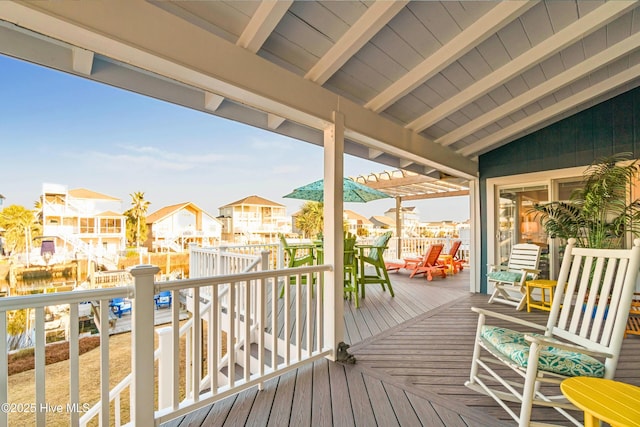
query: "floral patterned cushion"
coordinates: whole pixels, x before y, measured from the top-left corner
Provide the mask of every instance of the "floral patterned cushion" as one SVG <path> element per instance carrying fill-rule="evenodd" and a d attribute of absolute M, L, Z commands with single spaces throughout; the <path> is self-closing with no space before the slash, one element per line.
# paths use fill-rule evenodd
<path fill-rule="evenodd" d="M 495 271 L 493 272 L 488 272 L 487 277 L 491 280 L 501 282 L 520 282 L 522 275 L 522 273 L 507 271 Z M 534 279 L 533 275 L 528 274 L 528 279 Z"/>
<path fill-rule="evenodd" d="M 604 364 L 593 357 L 549 346 L 542 348 L 539 358 L 539 370 L 550 372 L 568 376 L 604 377 Z M 481 335 L 487 343 L 494 347 L 498 352 L 506 356 L 521 367 L 526 367 L 529 355 L 530 343 L 524 339 L 525 334 L 505 328 L 484 325 L 482 329 Z M 531 333 L 530 336 L 541 336 L 543 335 Z M 551 341 L 558 341 L 548 337 Z"/>

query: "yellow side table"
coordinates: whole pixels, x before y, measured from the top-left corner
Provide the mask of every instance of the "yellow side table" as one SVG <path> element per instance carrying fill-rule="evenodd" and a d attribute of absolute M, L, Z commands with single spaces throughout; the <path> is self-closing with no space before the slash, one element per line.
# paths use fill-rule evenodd
<path fill-rule="evenodd" d="M 599 420 L 609 423 L 613 427 L 640 427 L 640 387 L 612 380 L 588 377 L 575 377 L 564 380 L 561 384 L 561 390 L 567 399 L 584 411 L 584 427 L 597 427 Z"/>
<path fill-rule="evenodd" d="M 530 280 L 525 282 L 526 286 L 526 291 L 527 311 L 530 312 L 532 307 L 547 311 L 550 311 L 553 301 L 554 291 L 558 281 L 553 280 L 539 279 L 535 280 Z M 535 289 L 540 289 L 541 295 L 541 300 L 536 300 L 532 298 L 532 291 Z M 547 290 L 549 299 L 547 301 Z"/>

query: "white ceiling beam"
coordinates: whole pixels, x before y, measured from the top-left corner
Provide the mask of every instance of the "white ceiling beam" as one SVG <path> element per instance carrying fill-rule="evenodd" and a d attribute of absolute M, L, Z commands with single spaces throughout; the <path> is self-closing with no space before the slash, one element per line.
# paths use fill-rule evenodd
<path fill-rule="evenodd" d="M 205 92 L 204 108 L 208 110 L 208 111 L 215 112 L 219 107 L 224 100 L 224 97 L 223 97 L 219 95 L 208 92 Z"/>
<path fill-rule="evenodd" d="M 268 113 L 267 116 L 267 127 L 270 129 L 274 130 L 278 128 L 286 119 L 283 117 L 278 116 L 274 114 Z"/>
<path fill-rule="evenodd" d="M 368 150 L 368 158 L 369 160 L 373 160 L 384 154 L 384 151 L 370 148 Z"/>
<path fill-rule="evenodd" d="M 636 79 L 640 74 L 640 65 L 636 65 L 612 77 L 594 85 L 553 105 L 509 126 L 459 150 L 458 153 L 468 156 L 479 153 L 488 148 L 495 149 L 501 141 L 505 141 L 524 130 L 535 126 L 593 99 L 603 95 L 610 91 L 631 81 Z"/>
<path fill-rule="evenodd" d="M 407 73 L 365 104 L 365 107 L 377 112 L 381 112 L 398 100 L 431 78 L 484 41 L 493 34 L 538 3 L 537 1 L 524 1 L 499 2 L 487 13 Z"/>
<path fill-rule="evenodd" d="M 400 168 L 406 168 L 414 163 L 413 161 L 402 159 L 400 159 L 399 164 Z"/>
<path fill-rule="evenodd" d="M 74 71 L 84 75 L 90 76 L 92 71 L 93 62 L 94 56 L 94 52 L 76 47 L 72 47 L 72 68 Z"/>
<path fill-rule="evenodd" d="M 286 13 L 293 2 L 292 0 L 263 0 L 260 4 L 237 41 L 237 45 L 255 53 L 259 51 L 261 47 Z"/>
<path fill-rule="evenodd" d="M 323 56 L 306 74 L 305 78 L 322 85 L 359 50 L 393 18 L 398 12 L 404 8 L 408 1 L 375 1 L 367 10 L 345 33 Z"/>
<path fill-rule="evenodd" d="M 435 142 L 445 146 L 448 146 L 477 131 L 513 113 L 522 109 L 528 105 L 578 80 L 611 63 L 637 49 L 640 44 L 640 32 L 631 36 L 574 66 L 503 104 L 435 140 Z"/>
<path fill-rule="evenodd" d="M 323 130 L 332 123 L 334 111 L 339 111 L 349 119 L 345 135 L 367 147 L 439 169 L 451 175 L 475 179 L 478 171 L 477 163 L 402 126 L 256 55 L 173 15 L 148 2 L 140 1 L 81 2 L 69 1 L 20 3 L 5 1 L 0 3 L 0 18 L 35 32 L 93 52 L 196 88 L 216 94 L 262 111 L 269 112 L 315 129 Z M 202 55 L 203 46 L 216 55 Z"/>
<path fill-rule="evenodd" d="M 528 69 L 567 47 L 615 19 L 638 5 L 637 1 L 617 1 L 613 2 L 605 2 L 602 6 L 566 27 L 493 72 L 484 77 L 423 115 L 407 124 L 406 128 L 419 132 L 430 127 L 450 114 L 460 109 L 494 89 L 510 80 Z"/>

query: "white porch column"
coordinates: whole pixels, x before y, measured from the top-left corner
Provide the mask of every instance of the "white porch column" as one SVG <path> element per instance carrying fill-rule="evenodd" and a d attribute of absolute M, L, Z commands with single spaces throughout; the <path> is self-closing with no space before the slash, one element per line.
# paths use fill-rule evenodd
<path fill-rule="evenodd" d="M 154 275 L 159 272 L 160 268 L 150 265 L 138 265 L 130 271 L 134 279 L 135 295 L 132 306 L 131 341 L 132 372 L 133 380 L 131 395 L 131 420 L 134 426 L 149 425 L 154 418 L 154 302 Z"/>
<path fill-rule="evenodd" d="M 397 238 L 396 245 L 397 245 L 396 250 L 396 259 L 402 259 L 402 237 L 403 239 L 402 230 L 402 214 L 401 212 L 402 200 L 400 196 L 397 196 L 395 200 L 396 202 L 396 234 Z"/>
<path fill-rule="evenodd" d="M 333 112 L 334 123 L 324 131 L 324 227 L 323 231 L 324 239 L 324 262 L 333 266 L 333 271 L 327 273 L 324 288 L 324 320 L 325 346 L 334 349 L 331 359 L 335 361 L 338 344 L 343 340 L 343 289 L 344 283 L 343 270 L 344 260 L 343 211 L 344 117 L 343 113 Z"/>

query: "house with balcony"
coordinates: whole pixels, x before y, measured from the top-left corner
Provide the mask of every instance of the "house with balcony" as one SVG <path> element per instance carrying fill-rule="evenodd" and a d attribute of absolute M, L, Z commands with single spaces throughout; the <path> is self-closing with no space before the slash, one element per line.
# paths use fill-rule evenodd
<path fill-rule="evenodd" d="M 151 251 L 167 251 L 182 252 L 186 250 L 189 244 L 194 243 L 201 246 L 210 246 L 220 242 L 222 233 L 222 222 L 191 202 L 186 202 L 161 208 L 146 217 L 146 221 L 148 229 L 148 234 L 145 246 Z"/>
<path fill-rule="evenodd" d="M 87 257 L 103 263 L 112 263 L 117 259 L 119 252 L 126 247 L 126 217 L 120 213 L 121 209 L 121 199 L 83 188 L 69 189 L 64 185 L 43 183 L 41 196 L 42 210 L 43 236 L 55 244 L 56 257 Z"/>
<path fill-rule="evenodd" d="M 402 233 L 403 237 L 415 237 L 419 236 L 419 227 L 420 221 L 418 209 L 414 206 L 402 206 L 400 209 L 401 222 L 402 226 Z M 384 212 L 384 216 L 395 220 L 397 213 L 397 208 L 393 207 Z"/>
<path fill-rule="evenodd" d="M 222 236 L 222 241 L 237 243 L 261 243 L 273 241 L 279 233 L 291 233 L 291 218 L 287 216 L 285 206 L 256 195 L 252 195 L 223 206 L 219 208 L 219 219 L 223 225 Z"/>
<path fill-rule="evenodd" d="M 344 218 L 345 224 L 347 231 L 355 235 L 360 236 L 367 236 L 371 235 L 373 231 L 374 225 L 370 220 L 363 216 L 351 210 L 344 210 Z"/>

